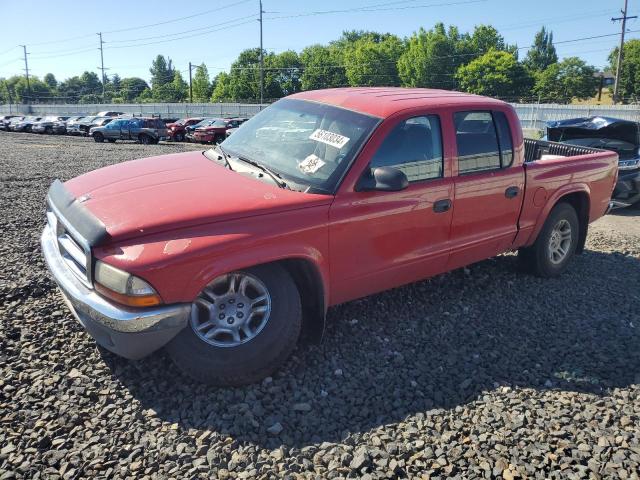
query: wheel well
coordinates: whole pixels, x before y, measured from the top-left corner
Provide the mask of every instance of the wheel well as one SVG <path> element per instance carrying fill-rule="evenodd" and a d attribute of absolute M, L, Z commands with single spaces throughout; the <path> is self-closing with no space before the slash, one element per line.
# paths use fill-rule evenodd
<path fill-rule="evenodd" d="M 561 197 L 556 204 L 563 202 L 571 205 L 575 210 L 577 214 L 579 222 L 579 238 L 576 253 L 583 253 L 588 230 L 589 220 L 590 201 L 587 192 L 574 192 Z"/>
<path fill-rule="evenodd" d="M 317 269 L 310 261 L 302 259 L 288 259 L 277 262 L 287 270 L 294 280 L 300 292 L 303 314 L 302 337 L 316 343 L 320 342 L 323 336 L 325 325 L 326 307 L 324 298 L 324 288 L 321 276 Z"/>

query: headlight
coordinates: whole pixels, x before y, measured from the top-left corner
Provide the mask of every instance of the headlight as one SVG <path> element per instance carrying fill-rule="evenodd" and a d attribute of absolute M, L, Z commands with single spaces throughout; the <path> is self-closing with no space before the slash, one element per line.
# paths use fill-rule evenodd
<path fill-rule="evenodd" d="M 619 161 L 619 170 L 630 170 L 638 168 L 640 168 L 640 156 L 639 158 L 628 160 L 623 160 Z"/>
<path fill-rule="evenodd" d="M 162 300 L 153 287 L 145 281 L 126 272 L 98 260 L 95 265 L 94 272 L 95 287 L 98 292 L 107 297 L 121 304 L 136 307 L 146 307 L 161 304 Z"/>

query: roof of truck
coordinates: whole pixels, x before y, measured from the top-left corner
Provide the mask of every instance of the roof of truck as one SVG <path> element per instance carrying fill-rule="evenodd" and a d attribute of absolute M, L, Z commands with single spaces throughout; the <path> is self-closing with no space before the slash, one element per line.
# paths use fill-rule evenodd
<path fill-rule="evenodd" d="M 486 97 L 460 92 L 444 90 L 419 88 L 385 87 L 353 87 L 351 88 L 338 88 L 300 92 L 288 97 L 325 103 L 383 118 L 405 109 L 417 107 L 450 105 L 499 104 L 505 104 L 502 101 Z"/>

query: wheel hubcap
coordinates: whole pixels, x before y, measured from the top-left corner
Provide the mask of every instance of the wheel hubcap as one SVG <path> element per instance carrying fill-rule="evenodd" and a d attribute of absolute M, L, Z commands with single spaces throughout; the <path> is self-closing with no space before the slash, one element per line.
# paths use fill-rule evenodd
<path fill-rule="evenodd" d="M 551 233 L 548 249 L 549 260 L 556 265 L 562 262 L 568 255 L 571 245 L 572 238 L 571 225 L 566 219 L 561 219 L 554 227 Z"/>
<path fill-rule="evenodd" d="M 268 322 L 271 310 L 271 298 L 265 285 L 258 278 L 246 273 L 232 273 L 218 278 L 204 289 L 193 304 L 191 312 L 191 326 L 199 338 L 209 344 L 220 347 L 234 347 L 245 343 L 256 337 L 262 330 Z"/>

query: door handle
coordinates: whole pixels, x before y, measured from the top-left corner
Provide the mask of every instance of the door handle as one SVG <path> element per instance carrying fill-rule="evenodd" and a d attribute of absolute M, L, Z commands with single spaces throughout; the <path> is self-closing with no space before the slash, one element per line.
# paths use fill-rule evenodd
<path fill-rule="evenodd" d="M 520 190 L 519 187 L 515 186 L 510 186 L 512 187 L 508 187 L 505 191 L 505 197 L 510 199 L 518 196 Z"/>
<path fill-rule="evenodd" d="M 433 211 L 436 213 L 442 213 L 448 211 L 451 207 L 452 204 L 450 199 L 445 199 L 443 200 L 439 200 L 433 203 Z"/>

